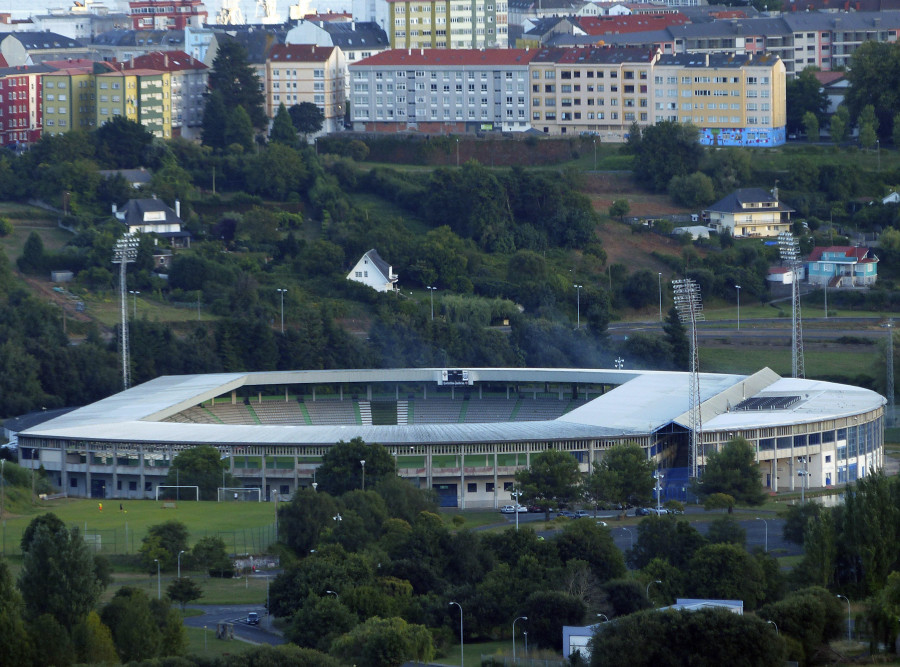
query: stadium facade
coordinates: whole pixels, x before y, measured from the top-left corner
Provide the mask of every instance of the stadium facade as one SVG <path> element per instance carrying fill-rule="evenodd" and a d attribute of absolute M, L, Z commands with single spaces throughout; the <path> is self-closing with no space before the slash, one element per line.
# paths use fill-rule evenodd
<path fill-rule="evenodd" d="M 335 443 L 356 438 L 385 446 L 395 458 L 399 474 L 423 488 L 435 488 L 444 506 L 494 509 L 509 502 L 516 470 L 529 466 L 531 455 L 551 448 L 571 452 L 585 473 L 612 444 L 636 441 L 665 474 L 668 497 L 684 497 L 688 480 L 675 472 L 688 465 L 689 431 L 689 375 L 681 372 L 534 368 L 434 368 L 227 373 L 160 377 L 19 433 L 21 465 L 45 468 L 58 486 L 70 495 L 109 498 L 152 498 L 168 473 L 170 463 L 181 450 L 201 444 L 216 446 L 243 487 L 262 488 L 267 499 L 310 485 L 324 453 Z M 767 368 L 750 375 L 700 374 L 701 432 L 700 470 L 708 454 L 738 435 L 754 444 L 765 487 L 771 490 L 799 489 L 806 474 L 809 489 L 849 482 L 883 466 L 884 398 L 873 391 L 835 383 L 782 377 Z"/>

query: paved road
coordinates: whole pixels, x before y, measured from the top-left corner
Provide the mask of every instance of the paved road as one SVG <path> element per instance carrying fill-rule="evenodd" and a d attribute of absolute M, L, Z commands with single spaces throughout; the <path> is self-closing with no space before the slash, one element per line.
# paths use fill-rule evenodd
<path fill-rule="evenodd" d="M 261 644 L 270 644 L 275 645 L 287 643 L 285 639 L 276 631 L 270 631 L 264 605 L 187 605 L 191 609 L 199 609 L 205 613 L 200 616 L 193 616 L 184 618 L 184 626 L 199 628 L 208 627 L 208 642 L 218 641 L 215 635 L 217 623 L 233 623 L 235 639 Z M 257 612 L 261 620 L 259 625 L 254 626 L 246 624 L 246 619 L 249 612 Z"/>

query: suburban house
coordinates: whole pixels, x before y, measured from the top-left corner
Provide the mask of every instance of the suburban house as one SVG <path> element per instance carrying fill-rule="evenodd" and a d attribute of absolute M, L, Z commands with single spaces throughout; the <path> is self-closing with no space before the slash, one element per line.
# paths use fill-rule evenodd
<path fill-rule="evenodd" d="M 395 290 L 399 276 L 392 271 L 392 267 L 382 259 L 374 248 L 364 254 L 349 273 L 347 279 L 362 283 L 380 292 L 387 292 Z"/>
<path fill-rule="evenodd" d="M 864 287 L 873 285 L 877 279 L 877 268 L 878 258 L 871 249 L 858 246 L 835 246 L 831 247 L 818 247 L 814 248 L 807 261 L 807 274 L 809 283 L 815 285 L 826 285 L 830 287 Z"/>
<path fill-rule="evenodd" d="M 704 216 L 708 221 L 708 226 L 721 232 L 728 229 L 734 237 L 777 237 L 779 233 L 791 230 L 791 214 L 794 210 L 780 203 L 777 198 L 777 188 L 772 192 L 759 188 L 747 188 L 734 191 L 704 211 Z"/>
<path fill-rule="evenodd" d="M 167 239 L 173 247 L 190 247 L 191 233 L 182 229 L 182 221 L 180 217 L 180 202 L 176 201 L 175 211 L 162 201 L 154 197 L 145 199 L 130 199 L 121 210 L 114 203 L 113 212 L 117 219 L 125 225 L 129 233 L 153 234 L 163 239 Z"/>

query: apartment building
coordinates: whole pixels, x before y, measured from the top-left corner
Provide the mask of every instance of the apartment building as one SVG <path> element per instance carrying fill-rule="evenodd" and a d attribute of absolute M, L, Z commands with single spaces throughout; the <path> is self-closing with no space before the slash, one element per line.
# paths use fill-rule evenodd
<path fill-rule="evenodd" d="M 522 132 L 530 128 L 528 99 L 529 63 L 536 53 L 527 49 L 457 50 L 417 49 L 385 51 L 350 66 L 352 94 L 351 105 L 354 130 L 393 132 L 411 130 L 436 134 L 487 131 Z"/>
<path fill-rule="evenodd" d="M 472 0 L 468 2 L 457 0 L 379 0 L 373 4 L 362 3 L 363 11 L 374 11 L 374 16 L 354 15 L 360 20 L 373 21 L 383 26 L 387 33 L 391 48 L 442 48 L 447 49 L 506 48 L 508 44 L 508 9 L 506 0 Z"/>
<path fill-rule="evenodd" d="M 134 69 L 127 72 L 136 77 L 138 94 L 138 122 L 156 137 L 168 139 L 172 137 L 172 125 L 171 76 L 169 72 L 164 72 L 148 69 Z"/>
<path fill-rule="evenodd" d="M 187 138 L 199 138 L 208 79 L 209 68 L 202 62 L 182 51 L 156 52 L 135 58 L 125 65 L 126 70 L 137 68 L 169 73 L 170 81 L 171 127 L 173 136 L 181 136 Z"/>
<path fill-rule="evenodd" d="M 52 135 L 64 134 L 73 129 L 89 130 L 95 123 L 95 96 L 92 66 L 82 65 L 73 67 L 63 67 L 43 75 L 42 95 L 43 113 L 43 132 Z"/>
<path fill-rule="evenodd" d="M 589 133 L 611 142 L 623 142 L 632 123 L 644 125 L 651 123 L 651 86 L 653 66 L 660 57 L 659 52 L 632 48 L 613 49 L 598 47 L 568 49 L 544 49 L 535 54 L 530 63 L 530 114 L 532 126 L 547 134 L 576 134 Z"/>
<path fill-rule="evenodd" d="M 784 144 L 786 137 L 785 89 L 786 77 L 784 63 L 776 55 L 764 53 L 759 55 L 693 54 L 662 55 L 654 65 L 651 89 L 652 109 L 651 122 L 674 121 L 693 124 L 700 128 L 700 141 L 703 145 L 764 147 Z"/>
<path fill-rule="evenodd" d="M 134 30 L 182 30 L 187 26 L 199 27 L 208 22 L 208 13 L 202 0 L 133 0 L 128 3 L 128 17 Z"/>
<path fill-rule="evenodd" d="M 39 140 L 42 130 L 43 119 L 42 108 L 42 76 L 53 69 L 43 65 L 15 67 L 0 67 L 0 146 L 31 143 Z"/>
<path fill-rule="evenodd" d="M 333 132 L 343 127 L 345 108 L 344 90 L 346 63 L 341 49 L 336 47 L 323 47 L 307 44 L 273 45 L 266 62 L 265 83 L 266 110 L 269 117 L 273 118 L 280 104 L 290 107 L 305 102 L 313 103 L 324 113 L 323 132 Z"/>
<path fill-rule="evenodd" d="M 134 122 L 139 122 L 138 89 L 139 80 L 136 74 L 115 70 L 107 72 L 99 73 L 94 76 L 94 87 L 93 96 L 96 103 L 94 107 L 95 113 L 94 124 L 98 127 L 116 117 L 123 117 Z"/>

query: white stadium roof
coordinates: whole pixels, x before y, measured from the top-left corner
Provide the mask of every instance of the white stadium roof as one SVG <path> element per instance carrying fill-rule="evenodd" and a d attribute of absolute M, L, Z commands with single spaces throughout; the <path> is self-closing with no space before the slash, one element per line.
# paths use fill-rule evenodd
<path fill-rule="evenodd" d="M 467 368 L 470 385 L 480 383 L 528 385 L 617 385 L 613 389 L 555 420 L 493 423 L 417 424 L 403 425 L 234 425 L 166 422 L 160 421 L 187 409 L 246 386 L 293 385 L 439 384 L 446 369 L 382 369 L 229 373 L 161 377 L 28 429 L 21 434 L 25 437 L 160 444 L 267 445 L 329 444 L 358 437 L 383 444 L 472 443 L 637 437 L 674 423 L 688 427 L 689 374 L 680 372 L 586 369 Z M 699 378 L 704 432 L 794 424 L 855 415 L 880 408 L 886 400 L 876 392 L 852 386 L 812 380 L 782 378 L 767 368 L 750 376 L 702 373 Z M 757 409 L 734 409 L 743 401 L 756 400 Z M 791 405 L 776 405 L 787 396 Z"/>

